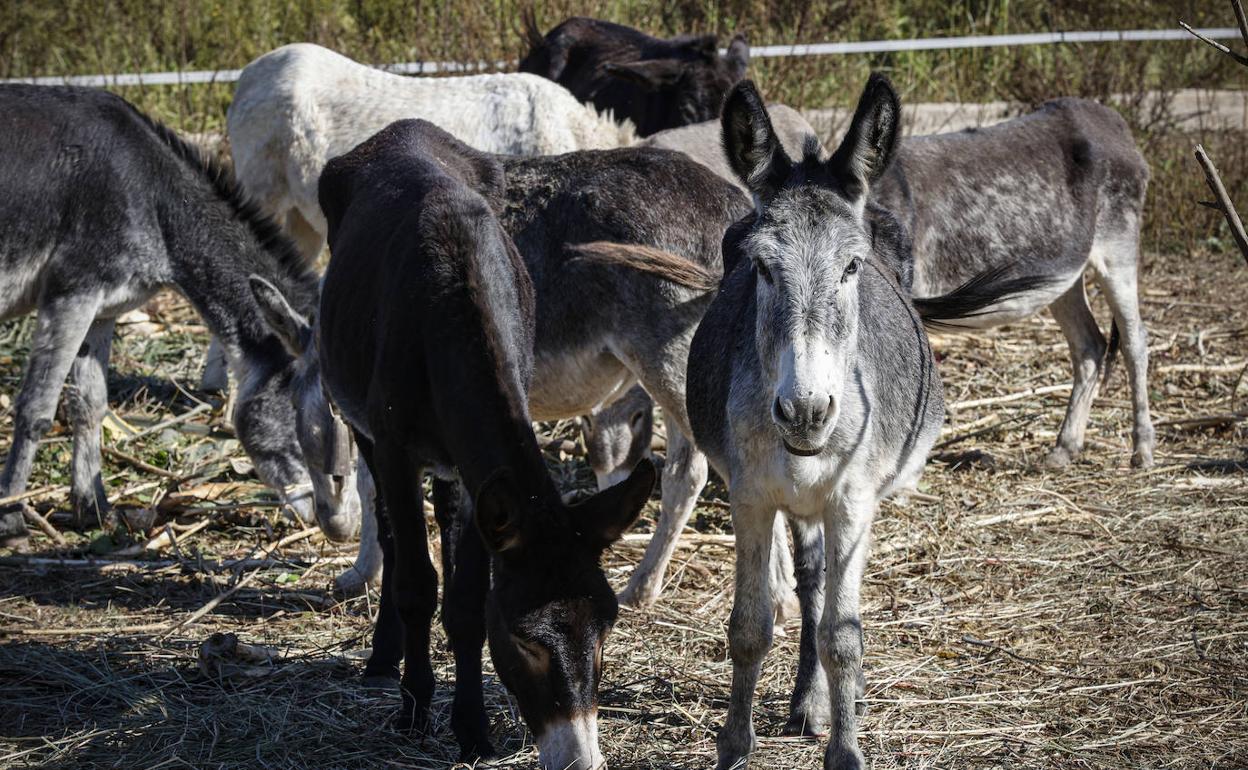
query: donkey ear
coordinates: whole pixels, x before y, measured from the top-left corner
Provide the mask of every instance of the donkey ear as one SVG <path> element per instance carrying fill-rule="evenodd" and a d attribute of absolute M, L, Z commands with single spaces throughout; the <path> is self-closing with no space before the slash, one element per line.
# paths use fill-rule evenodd
<path fill-rule="evenodd" d="M 702 57 L 708 61 L 714 61 L 718 54 L 718 39 L 716 35 L 704 35 L 691 38 L 686 44 L 686 48 Z"/>
<path fill-rule="evenodd" d="M 572 520 L 578 534 L 584 541 L 603 549 L 620 538 L 635 522 L 649 498 L 657 477 L 657 472 L 654 463 L 648 459 L 643 459 L 637 465 L 627 479 L 595 495 L 583 503 L 572 508 Z"/>
<path fill-rule="evenodd" d="M 747 36 L 742 33 L 737 33 L 732 39 L 728 47 L 725 59 L 729 69 L 729 74 L 735 82 L 745 77 L 749 62 L 749 46 Z"/>
<path fill-rule="evenodd" d="M 673 85 L 678 82 L 684 73 L 686 64 L 672 59 L 656 59 L 652 60 L 642 60 L 618 64 L 610 63 L 605 66 L 605 72 L 610 76 L 634 83 L 651 90 Z"/>
<path fill-rule="evenodd" d="M 865 197 L 867 189 L 883 175 L 894 155 L 900 132 L 901 107 L 899 98 L 889 80 L 883 74 L 873 73 L 869 78 L 848 130 L 841 144 L 828 161 L 828 169 L 843 180 L 848 191 L 855 197 Z"/>
<path fill-rule="evenodd" d="M 278 337 L 289 353 L 296 358 L 301 357 L 307 349 L 311 341 L 312 331 L 310 323 L 289 304 L 282 292 L 271 283 L 257 275 L 250 275 L 249 285 L 254 298 L 258 304 L 265 322 Z"/>
<path fill-rule="evenodd" d="M 760 94 L 752 81 L 744 80 L 735 85 L 726 98 L 721 118 L 722 140 L 725 154 L 734 172 L 759 202 L 768 202 L 791 172 L 792 164 L 779 142 Z"/>
<path fill-rule="evenodd" d="M 483 482 L 474 499 L 475 507 L 474 516 L 477 529 L 486 545 L 492 551 L 498 553 L 518 548 L 522 545 L 519 511 L 516 505 L 517 495 L 513 481 L 508 471 L 503 469 L 496 472 Z"/>

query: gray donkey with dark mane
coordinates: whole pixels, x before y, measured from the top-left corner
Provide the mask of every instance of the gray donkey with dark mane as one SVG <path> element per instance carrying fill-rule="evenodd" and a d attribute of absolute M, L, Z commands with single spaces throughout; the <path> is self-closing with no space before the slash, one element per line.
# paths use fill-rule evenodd
<path fill-rule="evenodd" d="M 775 511 L 786 513 L 793 531 L 802 625 L 798 671 L 786 734 L 831 734 L 823 765 L 826 770 L 861 768 L 864 760 L 857 743 L 857 701 L 864 693 L 859 589 L 869 545 L 869 528 L 880 499 L 915 485 L 944 419 L 942 388 L 924 329 L 924 318 L 950 321 L 990 309 L 1013 293 L 1038 288 L 1037 280 L 987 270 L 947 296 L 912 302 L 908 284 L 909 242 L 887 212 L 868 204 L 870 191 L 887 169 L 896 147 L 901 106 L 889 82 L 879 75 L 870 78 L 842 144 L 826 162 L 813 136 L 801 158 L 793 161 L 781 147 L 755 85 L 745 80 L 727 98 L 722 119 L 723 141 L 731 165 L 755 197 L 757 211 L 725 236 L 725 263 L 735 265 L 702 321 L 690 348 L 687 387 L 688 414 L 697 444 L 728 484 L 736 546 L 735 598 L 728 631 L 733 674 L 728 716 L 718 738 L 718 770 L 740 767 L 756 744 L 752 719 L 754 692 L 773 633 L 771 586 Z"/>
<path fill-rule="evenodd" d="M 872 199 L 896 214 L 914 242 L 914 291 L 919 297 L 947 292 L 987 269 L 1004 266 L 1008 275 L 1045 274 L 1052 279 L 1037 290 L 1020 294 L 990 312 L 949 324 L 950 328 L 988 328 L 1030 317 L 1048 306 L 1067 340 L 1073 369 L 1073 388 L 1057 440 L 1047 459 L 1050 466 L 1065 466 L 1081 453 L 1090 408 L 1099 383 L 1107 376 L 1120 338 L 1130 385 L 1134 420 L 1132 466 L 1149 467 L 1153 461 L 1155 434 L 1149 411 L 1147 377 L 1147 338 L 1138 303 L 1139 230 L 1150 171 L 1123 118 L 1110 108 L 1082 99 L 1058 99 L 1014 120 L 986 128 L 904 139 L 889 170 L 872 190 Z M 1108 346 L 1089 308 L 1083 278 L 1087 270 L 1103 290 L 1114 317 Z"/>
<path fill-rule="evenodd" d="M 354 488 L 344 485 L 345 463 L 333 469 L 315 468 L 310 480 L 296 438 L 289 392 L 292 359 L 267 326 L 247 285 L 247 275 L 257 273 L 280 286 L 297 307 L 310 310 L 318 291 L 316 279 L 275 226 L 248 204 L 219 167 L 201 158 L 197 150 L 117 96 L 95 89 L 6 85 L 0 87 L 0 179 L 5 193 L 0 212 L 0 319 L 37 311 L 38 316 L 27 369 L 16 402 L 13 438 L 0 480 L 0 498 L 18 495 L 26 489 L 39 438 L 49 429 L 63 384 L 68 376 L 67 407 L 74 430 L 71 491 L 72 508 L 80 525 L 100 520 L 108 506 L 100 471 L 100 424 L 107 407 L 106 375 L 115 318 L 169 285 L 184 293 L 224 345 L 241 382 L 234 415 L 236 431 L 262 479 L 279 492 L 303 520 L 312 521 L 311 487 L 315 487 L 316 513 L 331 536 L 348 536 L 359 518 Z M 19 504 L 0 509 L 0 544 L 19 544 L 28 536 Z"/>
<path fill-rule="evenodd" d="M 420 480 L 425 471 L 463 483 L 459 511 L 438 511 L 444 546 L 443 620 L 456 658 L 456 686 L 451 722 L 466 761 L 493 755 L 482 693 L 481 650 L 487 635 L 495 668 L 537 738 L 543 769 L 595 770 L 603 763 L 597 740 L 596 691 L 602 671 L 602 646 L 616 618 L 617 602 L 598 561 L 603 550 L 631 526 L 651 492 L 656 469 L 644 459 L 625 481 L 572 508 L 563 503 L 544 462 L 532 428 L 527 395 L 534 373 L 535 299 L 528 271 L 493 212 L 501 205 L 504 176 L 501 164 L 423 120 L 395 122 L 350 152 L 329 162 L 319 181 L 319 202 L 327 217 L 332 256 L 325 278 L 315 341 L 322 384 L 351 427 L 381 496 L 378 508 L 394 538 L 387 555 L 382 596 L 400 615 L 405 666 L 399 727 L 421 731 L 428 729 L 434 680 L 430 657 L 430 626 L 439 591 L 427 541 Z M 272 286 L 256 281 L 252 290 L 265 296 L 292 347 L 309 348 L 301 325 L 281 322 L 295 317 Z"/>

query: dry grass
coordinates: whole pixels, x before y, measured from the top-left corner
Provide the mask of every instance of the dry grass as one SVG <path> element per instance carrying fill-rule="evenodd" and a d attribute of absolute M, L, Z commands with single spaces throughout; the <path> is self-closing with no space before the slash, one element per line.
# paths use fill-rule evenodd
<path fill-rule="evenodd" d="M 1064 392 L 953 410 L 949 436 L 985 431 L 947 448 L 979 462 L 930 464 L 920 499 L 881 511 L 864 592 L 869 707 L 861 741 L 877 767 L 1244 767 L 1248 755 L 1248 430 L 1230 417 L 1203 427 L 1187 419 L 1248 411 L 1248 382 L 1236 382 L 1248 352 L 1248 283 L 1232 255 L 1146 259 L 1142 305 L 1152 333 L 1153 403 L 1159 426 L 1158 468 L 1142 473 L 1127 468 L 1130 426 L 1122 369 L 1095 406 L 1087 456 L 1060 473 L 1037 466 L 1061 418 Z M 445 644 L 437 642 L 439 731 L 420 742 L 396 736 L 385 725 L 398 703 L 356 685 L 374 606 L 368 598 L 338 603 L 324 589 L 350 552 L 307 536 L 277 550 L 260 572 L 234 573 L 228 564 L 296 532 L 267 505 L 226 506 L 211 524 L 150 561 L 64 568 L 10 558 L 0 563 L 0 688 L 0 767 L 447 767 L 455 749 L 447 727 L 451 672 Z M 730 680 L 724 631 L 731 603 L 732 555 L 722 488 L 712 486 L 672 567 L 671 583 L 658 608 L 624 614 L 609 644 L 601 729 L 612 768 L 703 768 L 711 765 Z M 1005 396 L 1068 382 L 1065 344 L 1048 316 L 980 337 L 949 339 L 940 347 L 950 403 Z M 139 378 L 113 405 L 129 422 L 158 421 L 191 404 L 163 381 L 142 379 L 157 370 L 188 380 L 197 368 L 204 338 L 180 304 L 164 302 L 157 335 L 124 337 L 115 364 L 121 384 Z M 236 502 L 266 498 L 228 463 L 241 455 L 228 435 L 209 434 L 200 416 L 124 447 L 179 476 L 179 485 Z M 795 628 L 770 654 L 759 693 L 759 768 L 816 768 L 822 753 L 812 741 L 779 739 L 796 662 Z M 203 675 L 197 665 L 198 645 L 218 630 L 276 649 L 278 662 L 239 667 L 226 679 Z M 215 504 L 167 493 L 169 480 L 109 459 L 116 487 L 146 490 L 121 496 L 132 505 L 152 505 L 152 493 L 165 498 L 164 515 L 189 525 Z M 535 754 L 506 695 L 492 677 L 486 684 L 499 741 L 517 752 L 506 766 L 533 766 Z M 57 485 L 68 446 L 54 438 L 41 457 L 36 484 Z M 645 543 L 629 540 L 608 557 L 612 579 L 621 586 Z M 593 479 L 573 458 L 550 458 L 564 481 L 588 486 Z M 195 623 L 175 627 L 240 578 L 251 580 Z M 0 362 L 5 392 L 12 393 L 22 354 Z M 0 328 L 20 347 L 22 326 Z M 36 550 L 51 556 L 51 542 L 36 535 Z M 56 490 L 39 507 L 64 504 Z"/>

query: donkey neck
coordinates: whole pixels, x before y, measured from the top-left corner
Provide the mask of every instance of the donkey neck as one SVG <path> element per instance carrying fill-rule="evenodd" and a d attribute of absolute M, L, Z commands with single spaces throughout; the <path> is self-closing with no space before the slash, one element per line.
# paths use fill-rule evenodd
<path fill-rule="evenodd" d="M 224 343 L 232 358 L 269 359 L 286 355 L 262 317 L 247 280 L 254 273 L 275 284 L 300 313 L 312 314 L 317 288 L 315 275 L 300 264 L 291 247 L 270 222 L 209 176 L 212 171 L 196 168 L 192 162 L 182 161 L 180 189 L 160 208 L 166 253 L 173 284 L 192 302 L 211 331 Z"/>

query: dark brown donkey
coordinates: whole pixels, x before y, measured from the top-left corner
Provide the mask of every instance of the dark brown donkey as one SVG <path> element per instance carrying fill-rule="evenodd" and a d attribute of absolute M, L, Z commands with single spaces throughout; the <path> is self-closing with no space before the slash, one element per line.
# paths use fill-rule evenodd
<path fill-rule="evenodd" d="M 444 624 L 457 662 L 451 723 L 466 760 L 493 755 L 482 695 L 481 649 L 487 633 L 494 665 L 538 741 L 542 768 L 592 770 L 604 764 L 597 742 L 596 699 L 604 639 L 617 617 L 617 601 L 598 562 L 604 549 L 632 525 L 656 481 L 654 465 L 642 460 L 627 480 L 574 507 L 565 506 L 546 469 L 531 427 L 527 393 L 533 372 L 534 292 L 527 270 L 493 213 L 504 195 L 501 163 L 464 145 L 431 124 L 412 120 L 395 123 L 327 166 L 320 180 L 320 204 L 328 219 L 332 258 L 324 281 L 317 340 L 323 385 L 357 435 L 360 451 L 374 477 L 393 538 L 383 586 L 403 619 L 405 666 L 399 727 L 426 730 L 434 684 L 429 648 L 430 626 L 437 598 L 437 576 L 429 555 L 421 492 L 422 473 L 458 479 L 467 493 L 454 521 L 440 521 L 444 540 Z"/>

